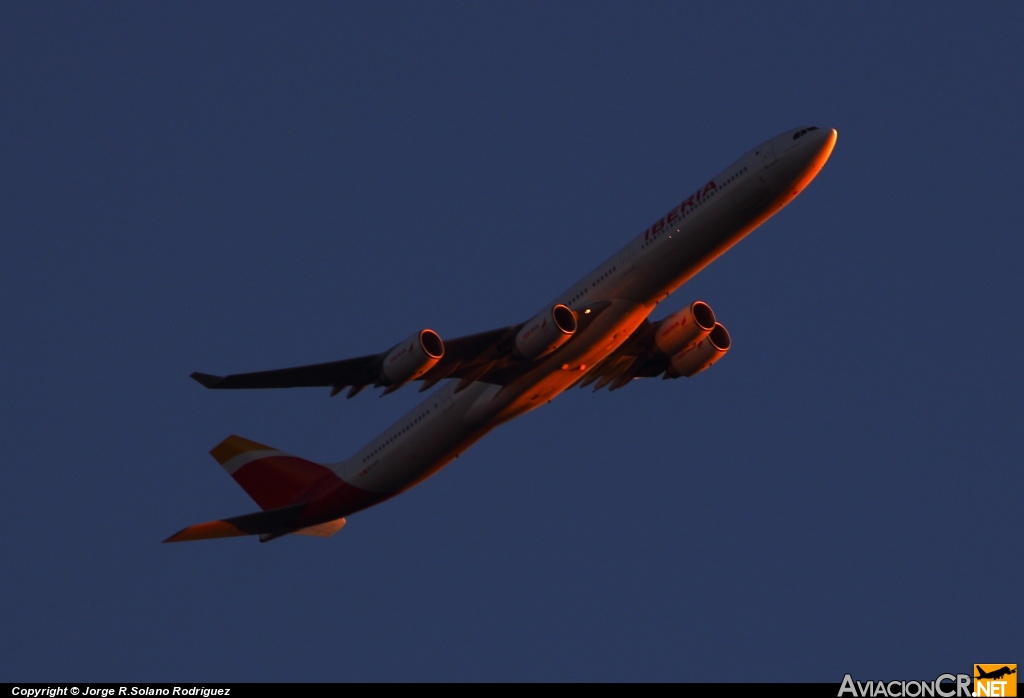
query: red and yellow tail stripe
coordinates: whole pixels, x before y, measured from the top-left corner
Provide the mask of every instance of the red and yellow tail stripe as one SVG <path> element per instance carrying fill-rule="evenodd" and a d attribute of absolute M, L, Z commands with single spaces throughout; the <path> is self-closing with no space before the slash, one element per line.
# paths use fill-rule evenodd
<path fill-rule="evenodd" d="M 165 542 L 178 542 L 251 535 L 259 535 L 262 542 L 290 533 L 325 537 L 333 535 L 345 525 L 345 516 L 392 496 L 362 490 L 343 481 L 329 468 L 233 434 L 211 450 L 211 454 L 259 505 L 263 511 L 190 526 L 169 537 Z"/>
<path fill-rule="evenodd" d="M 341 483 L 334 472 L 322 465 L 286 453 L 265 445 L 233 434 L 213 448 L 210 453 L 263 510 L 279 508 L 302 501 L 305 495 L 310 494 L 316 485 L 326 486 Z"/>

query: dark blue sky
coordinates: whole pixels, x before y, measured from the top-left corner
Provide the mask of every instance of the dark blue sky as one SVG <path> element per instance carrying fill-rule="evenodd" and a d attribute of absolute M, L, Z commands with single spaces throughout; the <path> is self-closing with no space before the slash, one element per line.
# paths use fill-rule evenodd
<path fill-rule="evenodd" d="M 379 680 L 755 680 L 928 679 L 981 662 L 1022 662 L 1021 430 L 1024 408 L 1021 178 L 1024 10 L 1018 4 L 748 5 L 586 3 L 487 4 L 7 3 L 0 5 L 0 291 L 2 295 L 3 573 L 3 680 L 310 681 Z M 691 381 L 639 381 L 614 394 L 575 391 L 493 433 L 424 485 L 352 519 L 335 538 L 159 544 L 182 526 L 255 509 L 206 451 L 231 432 L 324 462 L 346 457 L 416 401 L 415 391 L 328 400 L 327 390 L 209 393 L 188 379 L 190 371 L 235 372 L 330 360 L 381 350 L 425 325 L 450 338 L 521 321 L 751 146 L 801 123 L 839 129 L 834 157 L 802 197 L 667 300 L 655 320 L 699 297 L 713 306 L 735 341 L 728 358 Z"/>

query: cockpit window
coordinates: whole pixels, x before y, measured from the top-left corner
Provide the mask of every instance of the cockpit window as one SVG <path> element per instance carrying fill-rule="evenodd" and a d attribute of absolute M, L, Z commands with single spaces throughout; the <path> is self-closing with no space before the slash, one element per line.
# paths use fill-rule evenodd
<path fill-rule="evenodd" d="M 804 135 L 809 132 L 818 129 L 815 125 L 801 130 L 797 132 L 793 136 L 793 140 L 796 140 Z"/>

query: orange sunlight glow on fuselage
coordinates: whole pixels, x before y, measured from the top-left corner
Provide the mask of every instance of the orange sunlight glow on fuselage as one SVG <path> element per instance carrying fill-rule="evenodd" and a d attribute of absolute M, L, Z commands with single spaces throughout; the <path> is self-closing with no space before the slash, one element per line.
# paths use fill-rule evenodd
<path fill-rule="evenodd" d="M 571 287 L 557 296 L 526 323 L 442 343 L 435 333 L 426 329 L 383 354 L 326 364 L 228 376 L 192 375 L 208 388 L 332 386 L 332 394 L 351 385 L 350 397 L 367 385 L 384 386 L 387 393 L 412 380 L 424 380 L 427 388 L 445 377 L 447 381 L 391 427 L 345 461 L 320 465 L 237 436 L 229 437 L 211 451 L 218 461 L 257 502 L 274 502 L 275 507 L 251 514 L 189 527 L 169 538 L 168 542 L 256 534 L 264 541 L 287 534 L 331 535 L 345 523 L 344 517 L 395 496 L 432 475 L 493 429 L 549 401 L 576 384 L 617 389 L 637 378 L 659 375 L 671 378 L 699 373 L 725 354 L 732 342 L 707 305 L 699 301 L 657 323 L 647 319 L 657 304 L 791 201 L 814 179 L 831 155 L 838 135 L 834 129 L 803 128 L 789 130 L 749 151 Z M 656 332 L 665 320 L 673 320 L 657 339 Z M 712 315 L 701 323 L 696 311 Z"/>

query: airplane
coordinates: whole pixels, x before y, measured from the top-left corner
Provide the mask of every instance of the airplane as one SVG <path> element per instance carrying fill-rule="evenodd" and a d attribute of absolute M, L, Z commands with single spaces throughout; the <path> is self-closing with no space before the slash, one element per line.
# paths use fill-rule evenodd
<path fill-rule="evenodd" d="M 316 463 L 232 434 L 210 453 L 261 508 L 258 512 L 189 526 L 166 539 L 167 543 L 257 534 L 262 543 L 291 533 L 329 537 L 342 528 L 350 515 L 400 494 L 431 476 L 496 427 L 550 401 L 573 385 L 619 390 L 634 379 L 691 377 L 712 365 L 730 349 L 731 337 L 707 303 L 697 301 L 657 322 L 647 318 L 661 301 L 794 199 L 813 180 L 829 158 L 837 139 L 836 129 L 805 126 L 787 131 L 758 145 L 700 187 L 600 265 L 522 323 L 444 342 L 432 329 L 422 329 L 382 353 L 320 364 L 223 376 L 194 372 L 191 377 L 208 389 L 329 387 L 332 397 L 347 388 L 349 398 L 371 385 L 389 393 L 414 381 L 422 381 L 421 393 L 444 380 L 444 385 L 348 459 L 332 464 Z"/>
<path fill-rule="evenodd" d="M 991 672 L 987 672 L 982 669 L 980 665 L 975 665 L 978 673 L 977 679 L 990 679 L 997 680 L 1009 675 L 1016 673 L 1016 668 L 1012 669 L 1008 666 L 1004 666 Z"/>

